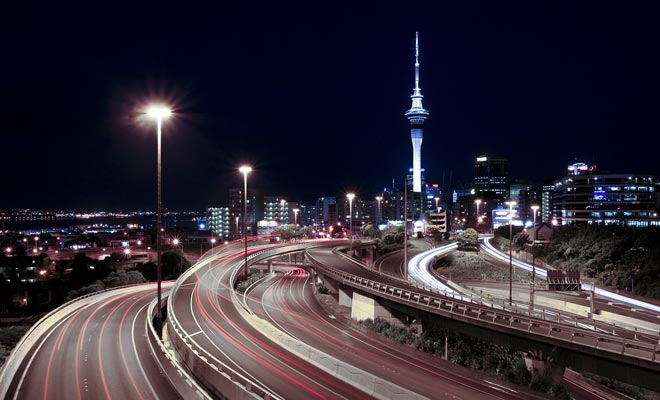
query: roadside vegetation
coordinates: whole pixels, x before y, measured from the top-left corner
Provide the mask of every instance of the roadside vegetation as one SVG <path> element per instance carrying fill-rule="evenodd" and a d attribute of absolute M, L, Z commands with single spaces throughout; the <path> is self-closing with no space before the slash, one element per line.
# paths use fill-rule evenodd
<path fill-rule="evenodd" d="M 268 274 L 258 272 L 254 272 L 249 274 L 247 279 L 241 281 L 236 284 L 236 290 L 239 292 L 243 293 L 250 286 L 267 275 Z"/>
<path fill-rule="evenodd" d="M 660 228 L 655 227 L 643 228 L 633 228 L 616 225 L 573 225 L 558 227 L 549 244 L 529 248 L 530 238 L 518 228 L 513 240 L 513 251 L 524 250 L 533 251 L 537 257 L 556 268 L 567 271 L 572 270 L 579 271 L 582 277 L 619 290 L 631 291 L 636 294 L 660 300 Z M 499 228 L 495 233 L 497 245 L 503 250 L 508 251 L 509 235 L 508 229 Z"/>
<path fill-rule="evenodd" d="M 512 383 L 525 386 L 533 390 L 549 394 L 558 399 L 572 399 L 562 382 L 557 382 L 557 366 L 549 358 L 545 372 L 540 373 L 536 370 L 531 374 L 525 364 L 522 352 L 516 351 L 443 328 L 437 325 L 429 326 L 424 325 L 424 332 L 420 335 L 414 327 L 410 328 L 391 324 L 384 319 L 376 318 L 375 320 L 367 319 L 361 322 L 364 327 L 382 335 L 398 343 L 408 345 L 418 350 L 438 356 L 444 357 L 445 349 L 445 338 L 447 338 L 448 348 L 447 356 L 450 362 L 466 367 L 490 373 Z"/>

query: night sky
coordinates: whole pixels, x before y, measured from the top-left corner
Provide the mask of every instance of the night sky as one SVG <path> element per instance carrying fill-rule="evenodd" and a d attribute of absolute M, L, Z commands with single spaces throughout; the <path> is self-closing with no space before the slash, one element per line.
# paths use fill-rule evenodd
<path fill-rule="evenodd" d="M 310 2 L 289 7 L 285 3 L 219 2 L 213 7 L 186 2 L 140 5 L 109 2 L 4 7 L 0 23 L 0 100 L 1 178 L 0 208 L 18 207 L 121 210 L 156 209 L 156 127 L 140 116 L 150 99 L 171 103 L 177 115 L 163 127 L 163 203 L 171 210 L 193 210 L 227 204 L 227 188 L 243 185 L 237 166 L 247 162 L 255 168 L 248 182 L 268 193 L 308 204 L 321 195 L 340 195 L 350 190 L 369 198 L 395 178 L 399 184 L 413 161 L 409 125 L 403 114 L 410 107 L 414 73 L 414 35 L 420 31 L 421 84 L 425 107 L 431 113 L 424 127 L 422 163 L 429 181 L 447 184 L 452 171 L 454 186 L 472 179 L 474 158 L 481 154 L 508 157 L 511 178 L 537 180 L 559 177 L 576 158 L 610 172 L 660 174 L 658 159 L 660 96 L 660 9 L 657 2 L 397 2 L 395 7 Z"/>

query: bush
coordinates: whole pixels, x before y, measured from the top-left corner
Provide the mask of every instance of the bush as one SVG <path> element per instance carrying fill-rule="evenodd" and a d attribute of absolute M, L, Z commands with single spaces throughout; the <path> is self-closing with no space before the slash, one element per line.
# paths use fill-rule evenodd
<path fill-rule="evenodd" d="M 249 286 L 250 286 L 267 275 L 268 274 L 256 273 L 251 273 L 246 280 L 239 282 L 236 286 L 236 290 L 240 292 L 245 292 Z"/>

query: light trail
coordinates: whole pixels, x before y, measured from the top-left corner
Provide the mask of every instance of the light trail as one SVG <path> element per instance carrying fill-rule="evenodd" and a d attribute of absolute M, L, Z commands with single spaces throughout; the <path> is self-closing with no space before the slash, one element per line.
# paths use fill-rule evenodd
<path fill-rule="evenodd" d="M 660 306 L 629 297 L 603 289 L 595 287 L 595 294 L 601 297 L 620 302 L 650 311 L 660 313 Z M 490 238 L 484 238 L 481 248 L 490 255 L 496 258 L 507 262 L 509 261 L 509 257 L 492 246 L 490 242 Z M 532 266 L 519 260 L 513 259 L 513 265 L 530 272 L 532 271 Z M 547 274 L 546 270 L 537 266 L 535 267 L 536 273 L 544 278 L 547 278 Z M 593 284 L 587 283 L 582 283 L 581 286 L 582 290 L 589 291 L 594 290 Z"/>
<path fill-rule="evenodd" d="M 430 272 L 432 262 L 439 256 L 449 253 L 457 248 L 457 243 L 451 243 L 432 250 L 421 253 L 413 257 L 409 262 L 407 267 L 409 276 L 426 287 L 432 288 L 431 290 L 447 296 L 469 302 L 477 302 L 469 296 L 466 296 L 446 285 Z"/>

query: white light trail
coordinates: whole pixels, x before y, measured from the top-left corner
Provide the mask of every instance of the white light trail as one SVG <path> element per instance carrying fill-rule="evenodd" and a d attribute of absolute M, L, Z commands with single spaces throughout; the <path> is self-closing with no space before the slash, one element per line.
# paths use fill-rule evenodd
<path fill-rule="evenodd" d="M 595 290 L 595 294 L 601 297 L 620 302 L 640 308 L 658 313 L 660 313 L 660 306 L 652 304 L 603 289 L 596 287 Z M 492 256 L 503 261 L 508 262 L 509 260 L 508 256 L 493 247 L 490 243 L 490 238 L 484 238 L 482 246 L 482 249 Z M 513 260 L 513 265 L 518 268 L 521 268 L 530 272 L 532 271 L 532 266 L 518 260 Z M 581 286 L 582 290 L 589 291 L 593 291 L 593 285 L 588 283 L 582 283 Z M 538 267 L 535 268 L 537 274 L 545 278 L 547 277 L 546 270 Z"/>

